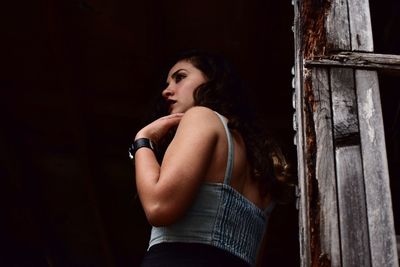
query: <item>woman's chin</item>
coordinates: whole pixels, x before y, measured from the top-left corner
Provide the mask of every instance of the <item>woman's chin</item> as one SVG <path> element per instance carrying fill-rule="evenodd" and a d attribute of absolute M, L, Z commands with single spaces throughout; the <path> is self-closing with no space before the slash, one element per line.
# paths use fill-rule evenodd
<path fill-rule="evenodd" d="M 168 111 L 170 115 L 171 114 L 177 113 L 176 108 L 172 107 L 170 107 Z"/>
<path fill-rule="evenodd" d="M 172 106 L 169 110 L 169 114 L 182 113 L 184 113 L 193 106 L 186 106 L 188 107 L 184 106 L 185 107 L 181 106 Z"/>
<path fill-rule="evenodd" d="M 186 111 L 178 108 L 171 108 L 169 113 L 172 114 L 180 113 L 184 113 Z"/>

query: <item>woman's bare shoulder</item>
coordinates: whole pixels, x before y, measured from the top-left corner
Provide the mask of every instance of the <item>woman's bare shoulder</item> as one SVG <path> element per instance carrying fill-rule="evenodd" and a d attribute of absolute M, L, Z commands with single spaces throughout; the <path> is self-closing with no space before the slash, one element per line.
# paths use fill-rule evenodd
<path fill-rule="evenodd" d="M 197 128 L 202 128 L 209 129 L 214 128 L 220 124 L 219 118 L 217 116 L 215 112 L 211 109 L 207 107 L 199 106 L 195 106 L 186 111 L 182 119 L 180 124 L 194 126 Z"/>
<path fill-rule="evenodd" d="M 187 110 L 184 116 L 192 116 L 209 117 L 207 116 L 215 117 L 215 112 L 211 109 L 207 107 L 201 106 L 194 106 Z"/>

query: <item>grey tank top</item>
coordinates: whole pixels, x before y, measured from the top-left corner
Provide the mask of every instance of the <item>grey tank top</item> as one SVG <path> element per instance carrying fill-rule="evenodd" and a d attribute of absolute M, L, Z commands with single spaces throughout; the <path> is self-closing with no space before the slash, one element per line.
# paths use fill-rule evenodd
<path fill-rule="evenodd" d="M 262 238 L 267 225 L 268 219 L 275 204 L 270 204 L 266 210 L 262 210 L 255 205 L 230 186 L 232 176 L 234 153 L 234 146 L 232 137 L 224 117 L 217 113 L 223 124 L 227 135 L 228 143 L 228 157 L 225 175 L 223 183 L 203 183 L 194 202 L 182 218 L 173 224 L 162 227 L 152 227 L 149 248 L 154 245 L 166 242 L 184 242 L 208 244 L 227 251 L 248 262 L 251 266 L 255 265 L 257 255 Z"/>

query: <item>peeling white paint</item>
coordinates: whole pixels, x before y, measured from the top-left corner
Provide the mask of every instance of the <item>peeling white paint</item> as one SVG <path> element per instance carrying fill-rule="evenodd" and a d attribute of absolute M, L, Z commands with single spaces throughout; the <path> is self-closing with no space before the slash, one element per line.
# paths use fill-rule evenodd
<path fill-rule="evenodd" d="M 368 88 L 367 93 L 366 102 L 364 106 L 363 107 L 363 117 L 364 115 L 367 122 L 367 131 L 369 138 L 370 142 L 374 142 L 375 140 L 375 131 L 373 126 L 371 123 L 371 122 L 373 115 L 375 112 L 372 93 L 372 88 Z"/>

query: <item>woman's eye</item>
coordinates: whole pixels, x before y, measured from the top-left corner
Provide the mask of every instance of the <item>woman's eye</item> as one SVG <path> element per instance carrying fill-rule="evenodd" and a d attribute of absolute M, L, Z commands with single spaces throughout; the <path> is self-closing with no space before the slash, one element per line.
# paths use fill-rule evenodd
<path fill-rule="evenodd" d="M 175 83 L 177 83 L 184 79 L 186 76 L 183 74 L 177 74 L 175 77 Z"/>

